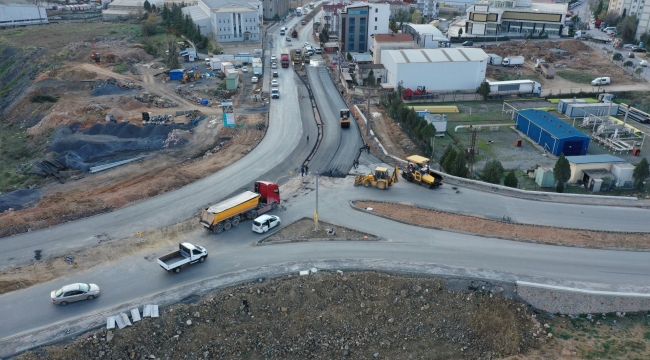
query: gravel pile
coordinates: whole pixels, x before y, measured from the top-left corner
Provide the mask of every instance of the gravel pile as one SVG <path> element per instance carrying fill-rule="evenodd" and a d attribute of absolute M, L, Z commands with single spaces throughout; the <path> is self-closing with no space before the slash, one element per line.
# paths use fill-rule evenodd
<path fill-rule="evenodd" d="M 398 276 L 367 272 L 335 273 L 320 272 L 306 277 L 292 277 L 258 282 L 217 291 L 203 297 L 191 296 L 182 304 L 161 309 L 161 318 L 146 319 L 127 329 L 110 331 L 102 329 L 84 335 L 71 342 L 38 349 L 21 355 L 18 359 L 84 359 L 89 358 L 116 359 L 236 359 L 434 359 L 487 359 L 523 353 L 545 340 L 541 327 L 527 307 L 518 302 L 475 291 L 448 291 L 442 279 Z"/>

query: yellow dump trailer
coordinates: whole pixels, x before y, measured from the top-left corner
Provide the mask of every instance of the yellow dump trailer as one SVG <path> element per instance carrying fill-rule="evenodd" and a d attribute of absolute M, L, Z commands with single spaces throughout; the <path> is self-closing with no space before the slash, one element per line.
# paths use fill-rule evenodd
<path fill-rule="evenodd" d="M 249 211 L 256 209 L 260 201 L 260 194 L 251 191 L 247 191 L 243 193 L 202 210 L 201 219 L 200 223 L 205 227 L 211 229 L 215 233 L 219 233 L 225 230 L 229 230 L 231 227 L 239 225 L 239 222 L 247 217 Z"/>

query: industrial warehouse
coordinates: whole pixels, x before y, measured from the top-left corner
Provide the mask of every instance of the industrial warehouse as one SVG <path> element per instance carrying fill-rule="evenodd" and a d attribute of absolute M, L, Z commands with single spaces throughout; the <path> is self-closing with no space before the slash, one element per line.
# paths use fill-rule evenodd
<path fill-rule="evenodd" d="M 517 129 L 523 133 L 539 145 L 545 150 L 556 156 L 564 153 L 565 156 L 578 155 L 585 155 L 589 146 L 590 138 L 586 135 L 547 112 L 539 110 L 529 109 L 520 111 L 516 115 L 515 121 Z"/>
<path fill-rule="evenodd" d="M 48 17 L 46 12 L 46 8 L 27 1 L 19 0 L 0 0 L 0 28 L 8 28 L 20 26 L 47 24 L 48 22 Z"/>

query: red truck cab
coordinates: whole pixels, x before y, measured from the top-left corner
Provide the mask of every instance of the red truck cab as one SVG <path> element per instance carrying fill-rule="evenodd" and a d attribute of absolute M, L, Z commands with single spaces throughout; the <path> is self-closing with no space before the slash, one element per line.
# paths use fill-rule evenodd
<path fill-rule="evenodd" d="M 267 181 L 256 181 L 254 187 L 254 192 L 255 192 L 261 195 L 261 203 L 268 205 L 272 205 L 275 209 L 280 202 L 280 197 L 279 186 L 275 183 Z M 273 204 L 277 204 L 274 207 Z"/>

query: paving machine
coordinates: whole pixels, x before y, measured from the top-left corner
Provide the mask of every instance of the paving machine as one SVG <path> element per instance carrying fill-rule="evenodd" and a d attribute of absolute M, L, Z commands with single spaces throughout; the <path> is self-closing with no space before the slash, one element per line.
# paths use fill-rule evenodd
<path fill-rule="evenodd" d="M 406 169 L 402 171 L 402 177 L 408 181 L 432 188 L 440 187 L 443 177 L 441 173 L 431 170 L 429 166 L 429 159 L 418 155 L 413 155 L 406 158 L 408 163 Z"/>
<path fill-rule="evenodd" d="M 349 128 L 350 126 L 350 110 L 348 109 L 341 109 L 340 112 L 341 129 L 342 128 Z"/>
<path fill-rule="evenodd" d="M 396 165 L 393 173 L 389 175 L 388 168 L 384 167 L 377 167 L 373 173 L 364 175 L 356 175 L 355 180 L 354 186 L 358 186 L 362 184 L 366 187 L 374 186 L 380 189 L 388 189 L 388 187 L 394 185 L 398 180 L 398 175 L 399 169 Z"/>

